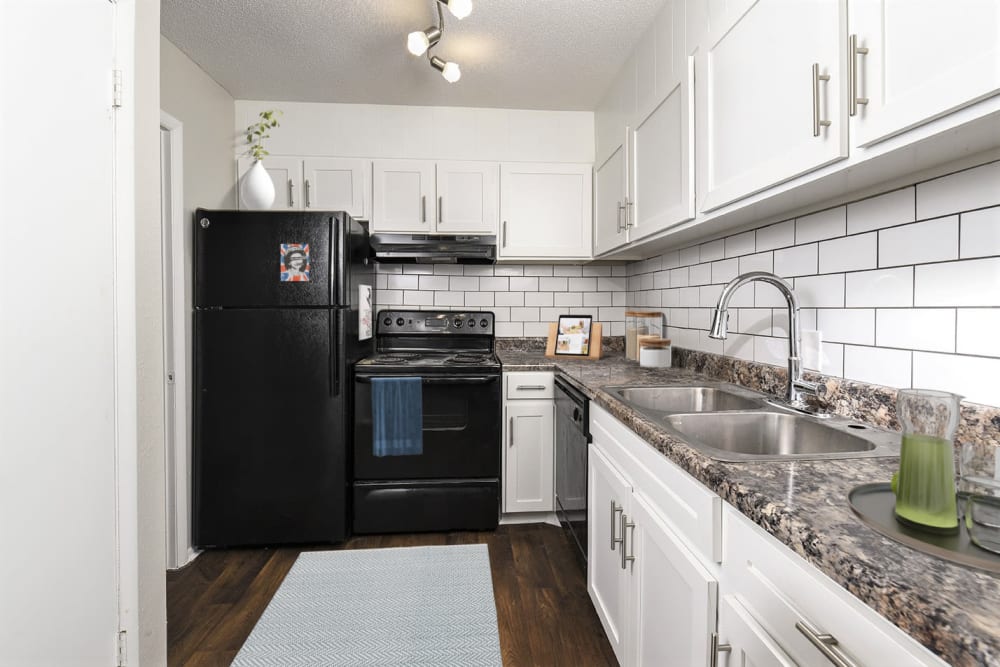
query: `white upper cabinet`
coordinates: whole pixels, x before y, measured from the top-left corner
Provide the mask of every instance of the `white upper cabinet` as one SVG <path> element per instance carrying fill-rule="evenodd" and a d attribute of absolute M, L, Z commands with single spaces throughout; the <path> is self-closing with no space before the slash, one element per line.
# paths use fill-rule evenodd
<path fill-rule="evenodd" d="M 735 4 L 742 13 L 733 21 L 720 20 L 711 23 L 701 71 L 707 109 L 701 114 L 706 126 L 707 181 L 701 209 L 708 211 L 848 156 L 847 105 L 843 103 L 847 85 L 846 55 L 847 0 L 757 0 Z"/>
<path fill-rule="evenodd" d="M 493 163 L 470 162 L 438 162 L 436 166 L 437 204 L 437 220 L 436 231 L 440 233 L 477 232 L 495 235 L 498 204 L 499 165 Z"/>
<path fill-rule="evenodd" d="M 303 188 L 302 160 L 298 158 L 276 157 L 267 156 L 263 161 L 264 166 L 274 185 L 275 191 L 275 198 L 270 210 L 301 210 L 303 206 L 302 192 Z M 237 190 L 244 174 L 252 167 L 254 160 L 248 157 L 243 157 L 238 160 Z M 242 197 L 238 197 L 240 209 L 246 209 Z"/>
<path fill-rule="evenodd" d="M 373 165 L 373 198 L 372 231 L 385 232 L 434 232 L 436 216 L 435 163 L 431 161 L 417 160 L 374 160 Z"/>
<path fill-rule="evenodd" d="M 503 163 L 501 167 L 501 185 L 499 257 L 503 259 L 522 258 L 590 258 L 592 250 L 592 166 L 588 164 L 564 164 L 552 165 L 525 163 Z"/>
<path fill-rule="evenodd" d="M 353 218 L 368 219 L 371 206 L 369 201 L 368 174 L 370 167 L 370 161 L 362 159 L 340 158 L 311 158 L 303 160 L 304 181 L 303 188 L 303 203 L 305 209 L 333 211 L 347 211 Z"/>
<path fill-rule="evenodd" d="M 1000 3 L 995 0 L 850 0 L 850 35 L 856 39 L 857 50 L 851 55 L 857 74 L 854 99 L 861 98 L 853 128 L 855 145 L 867 146 L 984 98 L 1000 92 Z"/>
<path fill-rule="evenodd" d="M 625 200 L 628 192 L 626 146 L 624 140 L 615 149 L 608 158 L 595 169 L 594 254 L 598 255 L 624 245 L 628 240 L 628 236 L 624 218 L 626 205 Z M 627 130 L 623 129 L 621 133 L 624 137 Z"/>

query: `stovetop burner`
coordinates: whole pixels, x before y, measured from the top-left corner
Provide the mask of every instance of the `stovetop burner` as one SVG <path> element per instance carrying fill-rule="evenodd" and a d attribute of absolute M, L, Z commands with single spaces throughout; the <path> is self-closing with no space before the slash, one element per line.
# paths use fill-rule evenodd
<path fill-rule="evenodd" d="M 400 353 L 381 354 L 366 360 L 373 365 L 380 365 L 397 364 L 409 362 L 420 356 L 416 353 Z"/>

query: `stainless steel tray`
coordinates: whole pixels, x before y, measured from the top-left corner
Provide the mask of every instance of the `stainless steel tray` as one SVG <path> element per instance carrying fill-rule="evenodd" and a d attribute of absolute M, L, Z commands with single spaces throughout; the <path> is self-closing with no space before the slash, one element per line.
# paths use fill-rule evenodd
<path fill-rule="evenodd" d="M 848 498 L 852 509 L 863 522 L 884 536 L 922 552 L 956 563 L 981 569 L 1000 574 L 1000 556 L 977 546 L 971 542 L 963 519 L 959 521 L 960 529 L 957 535 L 941 535 L 928 533 L 904 525 L 897 521 L 894 515 L 895 497 L 888 483 L 871 483 L 857 486 L 849 492 Z"/>

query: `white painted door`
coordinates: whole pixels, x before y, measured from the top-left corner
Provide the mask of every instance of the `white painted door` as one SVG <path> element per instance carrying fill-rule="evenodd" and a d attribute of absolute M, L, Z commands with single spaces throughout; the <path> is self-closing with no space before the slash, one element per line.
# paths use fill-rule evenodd
<path fill-rule="evenodd" d="M 847 111 L 843 93 L 847 88 L 842 65 L 846 64 L 846 0 L 755 0 L 733 24 L 713 27 L 699 77 L 706 89 L 707 184 L 702 210 L 709 211 L 847 156 Z"/>
<path fill-rule="evenodd" d="M 850 33 L 857 36 L 859 48 L 868 48 L 868 54 L 853 54 L 858 70 L 858 96 L 869 101 L 857 106 L 857 118 L 853 126 L 855 145 L 866 146 L 1000 92 L 1000 3 L 995 0 L 850 0 Z"/>
<path fill-rule="evenodd" d="M 471 162 L 438 162 L 436 166 L 437 206 L 437 233 L 465 233 L 496 234 L 498 209 L 499 183 L 499 165 L 495 163 Z"/>
<path fill-rule="evenodd" d="M 592 249 L 592 166 L 588 164 L 561 164 L 557 165 L 504 163 L 501 167 L 501 226 L 499 256 L 503 258 L 591 258 Z"/>
<path fill-rule="evenodd" d="M 796 667 L 796 664 L 757 622 L 746 608 L 733 595 L 724 595 L 720 603 L 718 636 L 720 646 L 729 646 L 729 651 L 719 651 L 718 662 L 719 667 Z"/>
<path fill-rule="evenodd" d="M 630 512 L 631 486 L 600 450 L 592 443 L 589 447 L 588 468 L 588 564 L 587 571 L 588 593 L 619 663 L 625 664 L 625 655 L 628 575 L 623 567 L 622 525 L 621 514 Z"/>
<path fill-rule="evenodd" d="M 625 146 L 622 142 L 606 160 L 595 169 L 594 252 L 595 256 L 610 251 L 623 245 L 629 240 L 625 224 L 625 199 L 627 195 Z"/>
<path fill-rule="evenodd" d="M 677 83 L 651 112 L 639 121 L 634 129 L 630 154 L 631 172 L 628 217 L 628 238 L 630 242 L 660 231 L 695 217 L 694 178 L 694 122 L 692 85 L 694 61 L 689 57 Z"/>
<path fill-rule="evenodd" d="M 629 511 L 626 516 L 625 547 L 627 556 L 636 558 L 628 566 L 630 580 L 626 664 L 638 667 L 656 667 L 664 665 L 708 666 L 710 662 L 709 642 L 716 625 L 718 582 L 666 524 L 656 516 L 639 491 L 633 494 Z"/>
<path fill-rule="evenodd" d="M 303 160 L 304 181 L 303 188 L 303 198 L 304 208 L 325 211 L 345 211 L 357 219 L 367 219 L 370 214 L 370 190 L 368 186 L 368 177 L 371 167 L 370 160 L 350 158 L 311 158 Z"/>
<path fill-rule="evenodd" d="M 436 216 L 435 175 L 435 165 L 434 161 L 414 160 L 374 160 L 373 165 L 373 207 L 371 223 L 373 232 L 434 232 Z"/>
<path fill-rule="evenodd" d="M 133 213 L 117 205 L 115 141 L 132 146 L 131 110 L 112 111 L 112 73 L 115 66 L 116 12 L 131 13 L 130 3 L 45 1 L 0 3 L 0 97 L 0 124 L 5 128 L 0 197 L 4 207 L 0 246 L 8 257 L 0 269 L 0 503 L 4 548 L 0 554 L 0 665 L 115 666 L 120 614 L 138 613 L 129 603 L 134 582 L 120 573 L 136 571 L 135 526 L 118 521 L 116 490 L 121 490 L 124 517 L 135 516 L 134 497 L 121 480 L 135 481 L 134 393 L 119 384 L 118 365 L 128 368 L 129 360 L 119 357 L 118 337 L 134 324 L 134 311 L 120 310 L 124 282 L 134 278 L 125 259 L 134 256 Z M 58 180 L 43 175 L 52 164 L 67 164 L 67 143 L 58 138 L 72 137 L 69 167 Z M 131 187 L 131 165 L 120 165 L 120 178 Z M 120 412 L 131 396 L 131 413 Z M 132 319 L 118 326 L 116 317 Z"/>
<path fill-rule="evenodd" d="M 268 156 L 263 159 L 264 166 L 274 185 L 275 191 L 275 199 L 270 210 L 300 210 L 304 207 L 303 192 L 302 159 L 293 158 Z M 238 176 L 240 181 L 253 164 L 253 160 L 247 157 L 243 157 L 238 159 Z M 239 207 L 245 211 L 246 207 L 240 196 L 239 201 Z"/>
<path fill-rule="evenodd" d="M 512 401 L 507 403 L 505 425 L 507 429 L 505 457 L 504 512 L 554 511 L 553 466 L 554 403 L 550 401 Z"/>

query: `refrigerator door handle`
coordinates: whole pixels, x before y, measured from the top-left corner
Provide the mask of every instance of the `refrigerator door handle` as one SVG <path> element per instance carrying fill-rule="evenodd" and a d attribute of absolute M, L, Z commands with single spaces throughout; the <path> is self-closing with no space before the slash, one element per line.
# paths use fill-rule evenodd
<path fill-rule="evenodd" d="M 347 305 L 347 295 L 345 294 L 346 268 L 343 255 L 344 251 L 346 229 L 339 218 L 333 217 L 331 223 L 331 241 L 332 249 L 329 269 L 333 283 L 333 299 L 331 306 L 342 306 Z"/>
<path fill-rule="evenodd" d="M 329 362 L 329 376 L 331 397 L 339 396 L 341 392 L 340 386 L 341 382 L 339 368 L 339 355 L 338 342 L 341 338 L 342 314 L 339 309 L 330 309 L 330 339 Z"/>

